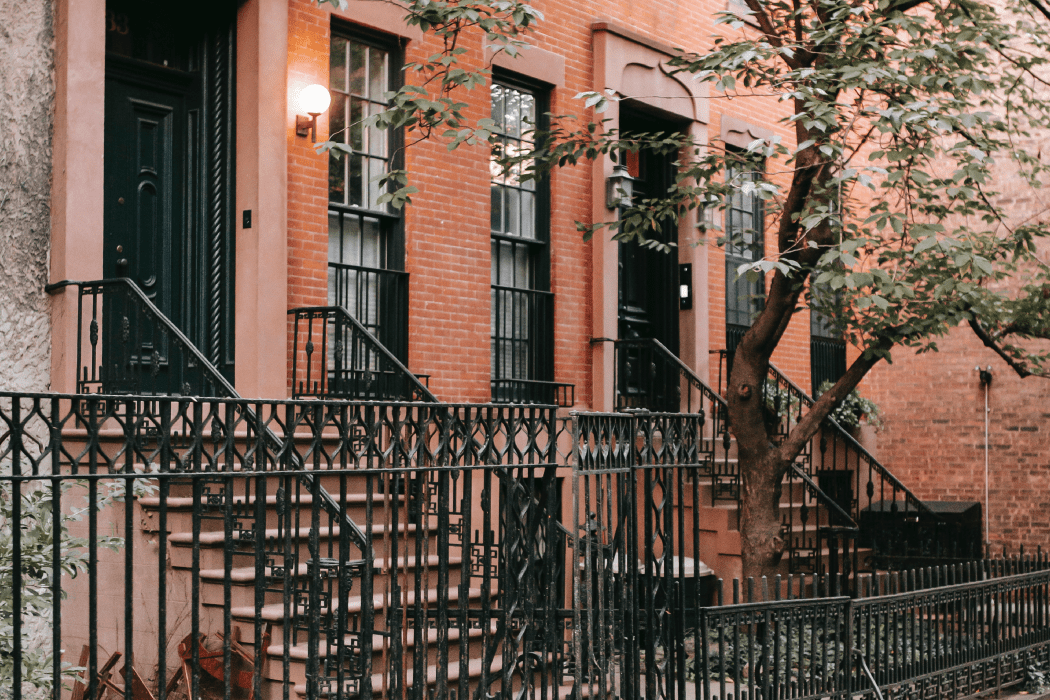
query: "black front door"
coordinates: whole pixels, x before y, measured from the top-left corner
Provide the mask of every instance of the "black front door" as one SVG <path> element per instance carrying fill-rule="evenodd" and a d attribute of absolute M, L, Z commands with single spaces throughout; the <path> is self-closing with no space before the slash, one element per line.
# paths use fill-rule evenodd
<path fill-rule="evenodd" d="M 107 2 L 104 195 L 104 278 L 130 278 L 169 321 L 229 379 L 233 376 L 233 50 L 234 4 L 209 9 L 194 1 L 174 8 L 124 0 Z M 152 319 L 117 287 L 107 290 L 102 326 L 104 390 L 179 393 L 195 389 L 185 385 L 182 358 L 163 322 Z"/>
<path fill-rule="evenodd" d="M 116 71 L 111 62 L 106 84 L 104 277 L 127 277 L 133 280 L 165 315 L 173 319 L 180 317 L 178 264 L 182 262 L 182 246 L 185 241 L 187 181 L 186 175 L 187 107 L 190 78 L 175 72 L 152 67 L 127 67 Z"/>
<path fill-rule="evenodd" d="M 659 230 L 648 232 L 648 237 L 672 246 L 669 251 L 660 250 L 632 241 L 619 244 L 618 338 L 622 341 L 656 339 L 675 355 L 679 352 L 678 254 L 676 246 L 678 237 L 677 222 L 666 221 Z M 669 369 L 669 365 L 654 360 L 650 344 L 621 344 L 617 368 L 619 400 L 622 405 L 639 405 L 656 410 L 679 411 L 678 373 Z M 627 157 L 628 169 L 634 179 L 634 201 L 662 197 L 675 182 L 677 153 L 660 153 L 646 148 Z M 674 132 L 676 125 L 664 123 L 654 117 L 624 109 L 621 113 L 621 127 L 624 132 Z"/>
<path fill-rule="evenodd" d="M 655 338 L 677 355 L 679 339 L 678 318 L 678 259 L 676 247 L 666 252 L 631 241 L 619 245 L 619 339 Z M 635 180 L 633 184 L 635 201 L 663 196 L 675 180 L 676 153 L 660 153 L 644 148 L 636 154 L 628 154 L 628 168 Z M 621 127 L 624 132 L 674 132 L 675 127 L 650 116 L 624 109 L 621 119 Z M 678 234 L 676 222 L 666 221 L 660 230 L 649 232 L 649 237 L 665 244 L 677 245 Z"/>
<path fill-rule="evenodd" d="M 165 316 L 172 319 L 182 319 L 180 273 L 186 236 L 187 171 L 185 158 L 188 135 L 188 101 L 193 77 L 178 71 L 111 58 L 107 66 L 105 134 L 104 274 L 105 278 L 129 277 Z M 103 357 L 110 390 L 172 391 L 170 384 L 172 340 L 153 319 L 146 321 L 134 298 L 118 286 L 105 291 Z M 150 379 L 127 373 L 152 368 Z"/>

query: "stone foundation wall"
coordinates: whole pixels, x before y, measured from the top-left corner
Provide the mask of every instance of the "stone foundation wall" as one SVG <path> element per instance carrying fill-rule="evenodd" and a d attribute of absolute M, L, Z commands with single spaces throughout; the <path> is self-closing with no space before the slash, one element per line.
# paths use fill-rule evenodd
<path fill-rule="evenodd" d="M 54 1 L 0 0 L 0 390 L 37 391 L 48 389 L 50 378 L 50 302 L 42 287 L 48 282 L 50 234 L 53 117 L 55 93 L 54 78 Z"/>

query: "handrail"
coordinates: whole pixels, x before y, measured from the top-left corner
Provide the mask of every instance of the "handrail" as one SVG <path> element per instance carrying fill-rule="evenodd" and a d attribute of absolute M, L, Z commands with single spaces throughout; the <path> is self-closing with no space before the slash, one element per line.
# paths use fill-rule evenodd
<path fill-rule="evenodd" d="M 821 489 L 803 469 L 796 463 L 792 463 L 791 468 L 797 477 L 798 476 L 808 488 L 811 494 L 829 510 L 845 522 L 843 526 L 855 530 L 859 530 L 859 526 L 845 510 Z"/>
<path fill-rule="evenodd" d="M 222 374 L 203 354 L 189 338 L 150 300 L 136 283 L 130 278 L 123 277 L 89 281 L 64 280 L 46 285 L 43 290 L 51 296 L 69 286 L 77 286 L 82 291 L 88 287 L 98 287 L 103 288 L 107 286 L 122 285 L 142 304 L 176 341 L 184 351 L 188 352 L 198 362 L 205 373 L 209 375 L 211 380 L 231 398 L 241 398 L 232 385 Z M 78 345 L 78 361 L 80 349 Z"/>
<path fill-rule="evenodd" d="M 238 399 L 243 398 L 221 373 L 185 335 L 142 291 L 134 281 L 128 278 L 111 278 L 87 282 L 66 280 L 44 286 L 45 293 L 52 294 L 71 286 L 78 286 L 82 295 L 86 288 L 121 285 L 131 292 L 156 321 L 160 323 L 175 341 L 199 363 L 202 370 L 222 393 L 225 398 Z M 329 511 L 342 519 L 362 553 L 367 553 L 369 544 L 363 532 L 338 505 L 328 492 L 318 483 L 318 489 L 322 502 Z M 262 425 L 254 411 L 250 407 L 244 406 L 246 422 L 254 423 L 259 432 L 265 435 L 275 453 L 280 453 L 281 441 L 270 427 Z M 303 469 L 301 458 L 294 450 L 287 450 L 288 455 L 296 469 Z M 304 485 L 313 488 L 313 474 L 302 474 Z"/>
<path fill-rule="evenodd" d="M 298 317 L 307 314 L 313 314 L 319 317 L 329 314 L 333 314 L 340 317 L 342 321 L 351 326 L 356 334 L 360 335 L 369 345 L 371 350 L 381 357 L 403 376 L 408 383 L 414 394 L 419 396 L 421 401 L 427 403 L 440 403 L 434 394 L 382 343 L 355 317 L 343 306 L 316 306 L 314 307 L 298 307 L 287 310 L 288 315 L 294 315 Z M 307 344 L 307 352 L 312 353 L 312 342 Z M 298 332 L 294 341 L 298 354 Z M 293 392 L 295 379 L 293 375 Z M 293 365 L 298 360 L 294 358 Z"/>
<path fill-rule="evenodd" d="M 916 505 L 917 510 L 939 521 L 944 520 L 913 493 L 863 446 L 832 416 L 828 415 L 824 422 L 831 427 L 848 448 L 852 449 L 871 466 L 874 471 L 878 474 L 891 486 L 902 493 L 906 500 L 913 501 Z M 806 408 L 811 408 L 815 404 L 815 400 L 806 392 L 776 367 L 774 363 L 768 362 L 768 369 L 778 382 L 783 382 L 800 400 Z M 728 359 L 731 354 L 726 350 L 712 350 L 711 354 L 719 354 L 722 361 L 726 362 L 727 372 L 726 381 L 728 381 Z"/>
<path fill-rule="evenodd" d="M 931 510 L 925 503 L 914 494 L 851 435 L 830 414 L 824 419 L 839 435 L 846 442 L 847 446 L 855 450 L 884 478 L 896 489 L 900 490 L 906 498 L 914 501 L 922 511 L 939 520 L 943 519 Z M 782 381 L 798 394 L 804 405 L 810 409 L 816 401 L 770 362 L 769 370 L 776 375 L 778 381 Z"/>
<path fill-rule="evenodd" d="M 685 377 L 692 386 L 700 391 L 701 395 L 707 398 L 724 410 L 728 409 L 727 401 L 705 382 L 687 365 L 656 338 L 642 338 L 638 339 L 613 341 L 615 345 L 621 347 L 634 345 L 638 346 L 649 345 L 678 371 L 680 375 Z"/>
<path fill-rule="evenodd" d="M 678 356 L 673 353 L 657 339 L 653 338 L 651 342 L 656 349 L 669 361 L 678 367 L 680 373 L 687 378 L 687 380 L 703 393 L 708 395 L 712 401 L 727 409 L 728 405 L 725 399 L 721 396 L 705 382 L 696 375 L 691 368 L 682 361 Z"/>

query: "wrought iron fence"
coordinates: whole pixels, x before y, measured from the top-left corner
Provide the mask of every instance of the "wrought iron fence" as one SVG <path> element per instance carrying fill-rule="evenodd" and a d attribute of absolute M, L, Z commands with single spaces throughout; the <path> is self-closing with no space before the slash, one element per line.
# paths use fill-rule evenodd
<path fill-rule="evenodd" d="M 307 698 L 516 696 L 524 688 L 532 698 L 562 687 L 568 661 L 571 615 L 566 599 L 571 556 L 562 519 L 554 407 L 399 404 L 0 394 L 0 487 L 11 508 L 3 533 L 11 539 L 10 583 L 19 582 L 0 626 L 10 624 L 9 682 L 17 699 L 34 682 L 59 699 L 64 683 L 85 698 L 100 698 L 107 688 L 130 689 L 140 682 L 157 697 L 276 697 L 289 693 Z"/>
<path fill-rule="evenodd" d="M 846 581 L 840 576 L 787 576 L 759 582 L 733 580 L 731 599 L 719 580 L 716 590 L 717 605 L 700 610 L 698 627 L 692 630 L 695 653 L 687 661 L 696 696 L 705 700 L 739 698 L 875 697 L 875 686 L 888 698 L 963 698 L 1025 680 L 1025 668 L 1050 662 L 1050 561 L 1041 553 L 1036 557 L 990 560 L 859 577 L 860 598 L 845 597 Z"/>
<path fill-rule="evenodd" d="M 517 379 L 494 379 L 490 381 L 493 401 L 503 403 L 529 403 L 551 405 L 567 408 L 575 406 L 575 384 Z"/>
<path fill-rule="evenodd" d="M 389 401 L 423 401 L 436 403 L 437 399 L 415 375 L 356 318 L 343 307 L 302 307 L 289 310 L 288 314 L 294 316 L 292 384 L 294 398 L 312 397 L 338 399 Z"/>
<path fill-rule="evenodd" d="M 0 393 L 0 551 L 6 554 L 0 570 L 0 686 L 27 700 L 36 686 L 56 700 L 70 693 L 94 700 L 109 692 L 141 699 L 140 686 L 159 700 L 179 697 L 432 698 L 682 698 L 828 697 L 869 692 L 852 649 L 860 649 L 878 683 L 902 697 L 949 697 L 1019 677 L 1026 659 L 1045 658 L 1050 638 L 1050 570 L 1045 556 L 855 579 L 858 599 L 846 599 L 847 575 L 802 576 L 734 586 L 731 603 L 702 561 L 712 559 L 704 538 L 705 417 L 700 414 L 577 414 L 566 420 L 551 406 L 466 405 Z"/>

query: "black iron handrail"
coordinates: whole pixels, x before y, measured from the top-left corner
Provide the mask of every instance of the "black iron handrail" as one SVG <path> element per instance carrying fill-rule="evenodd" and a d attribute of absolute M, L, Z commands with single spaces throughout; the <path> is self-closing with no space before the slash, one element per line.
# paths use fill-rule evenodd
<path fill-rule="evenodd" d="M 294 398 L 307 397 L 376 400 L 399 400 L 438 403 L 438 399 L 416 376 L 357 319 L 345 308 L 338 306 L 292 308 L 287 313 L 294 316 L 292 385 Z M 315 330 L 317 320 L 321 327 Z"/>
<path fill-rule="evenodd" d="M 657 339 L 614 340 L 616 375 L 617 409 L 643 408 L 674 413 L 683 410 L 687 414 L 696 413 L 704 421 L 710 421 L 710 431 L 706 449 L 708 467 L 701 474 L 711 477 L 711 501 L 714 506 L 719 500 L 740 503 L 739 469 L 735 459 L 730 457 L 731 437 L 728 427 L 728 406 L 725 400 L 687 365 Z M 682 404 L 680 382 L 683 378 L 691 388 L 686 392 L 684 408 Z M 699 394 L 699 407 L 693 408 L 693 389 Z M 721 456 L 717 455 L 716 441 L 721 441 Z"/>
<path fill-rule="evenodd" d="M 920 499 L 915 495 L 865 448 L 844 428 L 830 415 L 824 420 L 837 434 L 838 438 L 842 440 L 863 459 L 871 465 L 872 469 L 891 485 L 896 490 L 901 491 L 907 500 L 919 510 L 936 519 L 941 520 L 940 516 L 935 513 Z M 771 376 L 775 377 L 776 381 L 788 385 L 801 399 L 805 408 L 811 408 L 816 401 L 784 374 L 774 365 L 770 362 L 769 367 Z"/>
<path fill-rule="evenodd" d="M 854 520 L 844 509 L 822 490 L 802 468 L 798 464 L 792 463 L 791 468 L 793 475 L 802 480 L 810 493 L 824 506 L 841 521 L 841 525 L 859 532 L 859 526 Z"/>
<path fill-rule="evenodd" d="M 99 353 L 99 319 L 98 296 L 104 295 L 106 288 L 119 288 L 140 304 L 142 313 L 133 321 L 125 315 L 120 318 L 123 344 L 127 345 L 131 335 L 141 328 L 147 317 L 161 327 L 152 329 L 176 343 L 181 351 L 189 356 L 178 369 L 198 369 L 200 373 L 199 391 L 194 395 L 189 390 L 193 388 L 187 381 L 180 387 L 186 395 L 206 396 L 210 392 L 213 396 L 237 399 L 242 398 L 233 386 L 184 334 L 142 291 L 134 281 L 127 277 L 85 282 L 65 280 L 45 286 L 45 292 L 52 294 L 71 286 L 79 288 L 77 352 L 78 375 L 77 389 L 88 388 L 94 383 L 100 388 L 104 387 L 105 376 L 102 370 L 96 371 L 98 356 L 106 352 L 105 346 Z M 331 496 L 320 484 L 313 485 L 314 477 L 308 473 L 301 476 L 303 484 L 318 491 L 323 505 L 330 513 L 339 517 L 350 533 L 352 539 L 365 556 L 369 550 L 369 543 L 358 525 L 345 514 Z M 89 338 L 91 346 L 92 367 L 89 371 L 82 363 L 84 319 L 83 299 L 86 295 L 92 297 L 92 316 L 89 328 Z M 244 414 L 247 422 L 265 436 L 271 447 L 280 450 L 281 442 L 268 426 L 262 426 L 251 407 L 246 407 Z M 302 469 L 302 459 L 293 449 L 287 453 L 295 469 Z M 151 373 L 156 376 L 159 365 L 159 350 L 155 350 L 151 359 Z M 209 385 L 214 391 L 204 391 Z"/>
<path fill-rule="evenodd" d="M 189 355 L 178 369 L 183 380 L 175 387 L 185 395 L 239 397 L 232 385 L 195 345 L 145 294 L 134 281 L 128 278 L 112 278 L 85 282 L 66 280 L 46 285 L 43 291 L 52 295 L 73 285 L 79 289 L 77 335 L 77 370 L 76 385 L 77 393 L 90 393 L 91 388 L 108 393 L 138 393 L 140 381 L 148 363 L 150 375 L 157 376 L 161 362 L 168 362 L 162 358 L 160 351 L 168 341 L 175 343 L 181 352 Z M 141 347 L 146 343 L 141 336 L 144 323 L 133 323 L 127 314 L 115 309 L 119 316 L 115 319 L 101 319 L 103 323 L 119 321 L 119 326 L 114 326 L 126 353 L 121 367 L 104 367 L 106 347 L 99 348 L 100 340 L 104 341 L 105 330 L 100 328 L 100 315 L 105 309 L 98 309 L 98 298 L 102 295 L 104 308 L 106 288 L 118 288 L 140 306 L 140 315 L 158 325 L 153 327 L 148 343 L 155 348 L 148 360 L 141 356 Z M 90 345 L 90 367 L 84 364 L 84 297 L 90 297 L 92 314 L 88 327 L 88 341 Z M 198 370 L 197 387 L 186 380 L 186 370 Z M 126 372 L 123 376 L 107 376 L 107 371 L 129 370 L 135 365 L 139 366 L 137 371 Z M 139 356 L 133 355 L 137 345 L 140 352 Z"/>
<path fill-rule="evenodd" d="M 334 262 L 328 262 L 330 285 L 329 305 L 345 307 L 350 314 L 359 320 L 395 357 L 404 362 L 408 355 L 408 325 L 409 273 L 404 271 Z"/>

